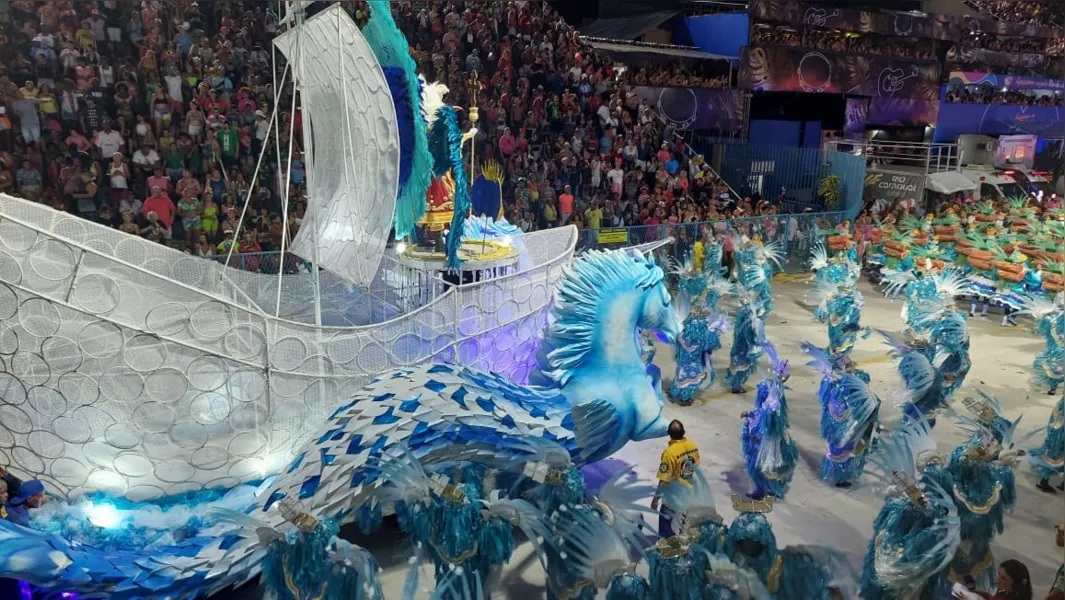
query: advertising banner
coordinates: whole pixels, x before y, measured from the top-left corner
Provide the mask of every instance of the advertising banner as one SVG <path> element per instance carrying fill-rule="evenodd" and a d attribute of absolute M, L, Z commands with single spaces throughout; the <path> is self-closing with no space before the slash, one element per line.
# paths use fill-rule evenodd
<path fill-rule="evenodd" d="M 948 81 L 948 85 L 985 85 L 997 88 L 1005 88 L 1009 90 L 1030 90 L 1065 91 L 1065 80 L 1022 76 L 1016 75 L 997 75 L 980 72 L 960 71 L 951 71 Z"/>
<path fill-rule="evenodd" d="M 1009 105 L 953 104 L 943 104 L 940 108 L 935 134 L 935 142 L 954 142 L 959 134 L 982 134 L 993 135 L 1026 134 L 1048 137 L 1059 137 L 1065 129 L 1065 107 L 1055 107 Z"/>
<path fill-rule="evenodd" d="M 639 98 L 657 108 L 659 114 L 669 123 L 681 130 L 716 130 L 724 132 L 738 131 L 742 129 L 744 120 L 744 96 L 742 91 L 729 89 L 697 88 L 661 86 L 636 86 L 635 90 Z"/>
<path fill-rule="evenodd" d="M 816 93 L 840 93 L 873 97 L 935 100 L 939 99 L 939 82 L 938 67 L 933 63 L 919 63 L 879 56 L 847 54 L 780 46 L 748 46 L 741 54 L 739 77 L 739 88 L 753 90 L 807 92 Z"/>
<path fill-rule="evenodd" d="M 871 98 L 868 120 L 868 125 L 882 126 L 925 127 L 937 123 L 940 102 L 936 101 L 901 98 Z"/>
<path fill-rule="evenodd" d="M 866 175 L 863 197 L 864 202 L 873 202 L 880 200 L 914 199 L 919 201 L 923 197 L 925 178 L 924 174 L 908 174 L 885 172 L 869 171 Z"/>
<path fill-rule="evenodd" d="M 599 229 L 598 231 L 597 240 L 600 245 L 613 244 L 627 244 L 629 239 L 628 234 L 628 229 L 624 228 L 610 228 L 608 229 Z"/>
<path fill-rule="evenodd" d="M 837 8 L 792 0 L 752 0 L 750 11 L 753 20 L 757 20 L 801 24 L 846 31 L 921 38 L 947 40 L 958 42 L 967 39 L 975 32 L 981 32 L 1002 35 L 1055 39 L 1065 37 L 1063 30 L 1035 25 L 1025 25 L 960 16 L 933 15 L 883 11 L 873 11 Z"/>

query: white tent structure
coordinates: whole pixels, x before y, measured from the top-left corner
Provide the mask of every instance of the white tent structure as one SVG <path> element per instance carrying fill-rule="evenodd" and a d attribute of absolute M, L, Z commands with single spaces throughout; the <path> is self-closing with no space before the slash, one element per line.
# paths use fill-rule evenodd
<path fill-rule="evenodd" d="M 573 254 L 578 234 L 573 226 L 534 233 L 523 238 L 532 266 L 512 274 L 457 287 L 399 265 L 384 249 L 395 200 L 399 150 L 394 111 L 380 68 L 357 27 L 338 4 L 307 20 L 294 10 L 289 30 L 276 43 L 287 58 L 302 100 L 310 208 L 290 251 L 320 267 L 297 273 L 260 274 L 227 267 L 30 202 L 0 194 L 0 461 L 19 475 L 39 478 L 60 498 L 101 490 L 139 501 L 208 488 L 227 488 L 277 472 L 325 418 L 376 374 L 427 361 L 455 361 L 523 380 L 533 359 L 555 285 Z"/>

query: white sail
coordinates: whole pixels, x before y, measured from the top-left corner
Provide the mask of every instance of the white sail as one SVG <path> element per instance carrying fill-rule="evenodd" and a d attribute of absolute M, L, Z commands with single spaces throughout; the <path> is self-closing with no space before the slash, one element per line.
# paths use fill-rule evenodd
<path fill-rule="evenodd" d="M 368 43 L 341 4 L 334 4 L 274 41 L 291 65 L 303 109 L 303 126 L 313 133 L 313 158 L 307 169 L 308 207 L 298 233 L 292 243 L 291 252 L 356 285 L 368 287 L 377 272 L 391 228 L 398 190 L 400 147 L 397 119 L 387 81 Z"/>

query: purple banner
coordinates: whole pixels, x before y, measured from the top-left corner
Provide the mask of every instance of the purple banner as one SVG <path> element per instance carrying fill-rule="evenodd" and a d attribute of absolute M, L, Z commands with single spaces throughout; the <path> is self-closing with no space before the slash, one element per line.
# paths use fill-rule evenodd
<path fill-rule="evenodd" d="M 975 32 L 1034 38 L 1055 39 L 1065 37 L 1065 30 L 1033 25 L 1024 25 L 960 16 L 935 15 L 844 9 L 790 0 L 754 0 L 751 4 L 750 13 L 753 20 L 760 20 L 808 25 L 817 27 L 847 31 L 920 38 L 946 40 L 958 42 L 964 41 Z"/>
<path fill-rule="evenodd" d="M 1022 76 L 1016 75 L 998 75 L 979 72 L 953 71 L 949 76 L 948 85 L 985 85 L 996 88 L 1005 88 L 1009 90 L 1032 90 L 1065 91 L 1065 80 Z"/>
<path fill-rule="evenodd" d="M 921 127 L 936 124 L 939 112 L 939 101 L 918 100 L 903 98 L 872 98 L 869 112 L 868 125 L 886 126 Z"/>
<path fill-rule="evenodd" d="M 864 134 L 868 118 L 869 108 L 869 98 L 847 98 L 845 111 L 844 132 L 844 138 L 848 140 L 860 140 L 864 139 Z"/>
<path fill-rule="evenodd" d="M 635 90 L 638 97 L 657 109 L 660 116 L 680 130 L 689 130 L 733 132 L 742 130 L 744 119 L 744 96 L 742 91 L 729 89 L 696 88 L 661 86 L 636 86 Z"/>
<path fill-rule="evenodd" d="M 1039 54 L 1027 54 L 1003 52 L 964 46 L 952 46 L 947 52 L 946 59 L 948 65 L 957 65 L 963 68 L 976 66 L 985 67 L 998 67 L 1015 71 L 1025 69 L 1042 69 L 1046 63 L 1046 56 Z"/>
<path fill-rule="evenodd" d="M 753 90 L 809 92 L 814 93 L 840 93 L 873 97 L 937 100 L 939 96 L 939 82 L 938 67 L 933 64 L 920 64 L 878 56 L 845 54 L 782 46 L 745 47 L 741 55 L 739 74 L 739 88 Z"/>

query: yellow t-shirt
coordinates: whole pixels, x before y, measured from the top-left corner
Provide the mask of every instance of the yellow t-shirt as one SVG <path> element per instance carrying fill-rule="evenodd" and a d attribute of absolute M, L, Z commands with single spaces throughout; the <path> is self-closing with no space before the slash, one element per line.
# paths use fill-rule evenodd
<path fill-rule="evenodd" d="M 657 476 L 658 480 L 662 482 L 668 482 L 680 479 L 689 483 L 693 478 L 695 468 L 700 465 L 700 458 L 699 451 L 695 443 L 687 438 L 678 440 L 670 440 L 668 445 L 661 455 L 661 461 Z"/>
<path fill-rule="evenodd" d="M 701 241 L 697 241 L 693 247 L 693 265 L 696 273 L 701 273 L 703 270 L 705 259 L 704 250 L 704 246 Z"/>
<path fill-rule="evenodd" d="M 38 107 L 43 114 L 55 114 L 58 112 L 55 97 L 52 93 L 38 95 L 40 102 Z"/>

